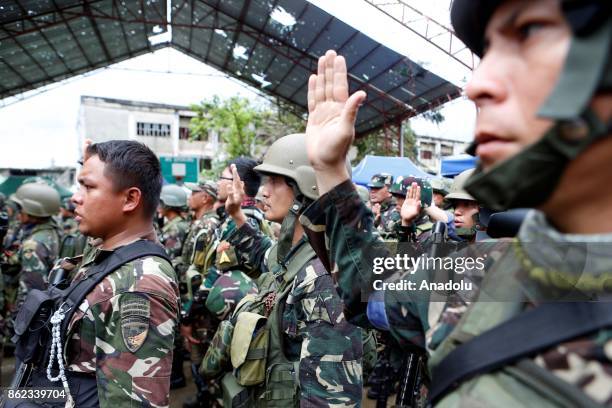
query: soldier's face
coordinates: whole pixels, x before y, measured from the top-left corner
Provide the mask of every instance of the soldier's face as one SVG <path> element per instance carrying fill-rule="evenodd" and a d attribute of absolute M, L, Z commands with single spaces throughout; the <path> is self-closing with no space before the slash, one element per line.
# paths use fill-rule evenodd
<path fill-rule="evenodd" d="M 537 111 L 550 94 L 560 74 L 570 43 L 571 31 L 561 12 L 558 0 L 509 0 L 498 7 L 488 24 L 485 35 L 486 39 L 485 54 L 466 89 L 467 96 L 476 104 L 478 111 L 474 138 L 478 143 L 477 153 L 485 170 L 498 163 L 509 158 L 541 138 L 552 125 L 552 121 L 538 118 Z"/>
<path fill-rule="evenodd" d="M 433 199 L 434 203 L 438 208 L 442 208 L 444 200 L 444 196 L 440 193 L 433 192 Z"/>
<path fill-rule="evenodd" d="M 104 174 L 105 164 L 95 154 L 85 161 L 78 178 L 80 189 L 73 195 L 72 200 L 76 205 L 75 218 L 79 225 L 79 229 L 83 234 L 97 238 L 104 238 L 114 233 L 121 228 L 125 202 L 125 193 L 115 190 L 112 180 Z"/>
<path fill-rule="evenodd" d="M 381 203 L 391 196 L 391 195 L 388 190 L 388 186 L 385 186 L 381 188 L 370 187 L 370 202 L 373 203 Z"/>
<path fill-rule="evenodd" d="M 267 220 L 281 223 L 288 213 L 294 199 L 293 189 L 287 184 L 284 177 L 276 175 L 263 176 L 262 183 L 262 194 L 264 199 L 265 209 L 265 216 Z"/>
<path fill-rule="evenodd" d="M 401 211 L 401 209 L 405 200 L 405 196 L 399 195 L 392 195 L 395 197 L 396 203 L 396 209 L 399 211 Z"/>
<path fill-rule="evenodd" d="M 479 212 L 478 204 L 476 201 L 466 200 L 454 200 L 454 213 L 455 219 L 454 223 L 456 228 L 472 228 L 474 225 L 473 215 Z"/>

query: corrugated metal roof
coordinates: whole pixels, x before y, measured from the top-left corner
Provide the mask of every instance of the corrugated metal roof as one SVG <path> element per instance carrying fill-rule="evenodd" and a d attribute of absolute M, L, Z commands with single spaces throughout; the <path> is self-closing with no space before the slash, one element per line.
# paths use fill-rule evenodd
<path fill-rule="evenodd" d="M 403 119 L 428 110 L 460 95 L 460 89 L 411 60 L 375 41 L 338 19 L 304 0 L 193 0 L 172 2 L 172 36 L 170 42 L 152 46 L 148 37 L 166 32 L 166 2 L 162 0 L 104 0 L 81 2 L 66 0 L 40 0 L 36 1 L 0 0 L 0 99 L 53 82 L 149 52 L 156 48 L 170 46 L 242 80 L 287 103 L 299 112 L 305 112 L 308 76 L 316 70 L 317 58 L 328 49 L 334 49 L 346 57 L 350 78 L 350 90 L 364 89 L 369 97 L 360 110 L 356 125 L 357 134 L 365 134 L 386 124 L 397 124 Z"/>

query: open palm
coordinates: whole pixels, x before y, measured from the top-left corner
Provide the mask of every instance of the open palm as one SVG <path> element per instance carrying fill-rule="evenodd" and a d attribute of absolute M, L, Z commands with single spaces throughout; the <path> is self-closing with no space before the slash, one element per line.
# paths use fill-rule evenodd
<path fill-rule="evenodd" d="M 347 153 L 355 134 L 354 125 L 359 105 L 363 102 L 366 96 L 365 92 L 359 91 L 349 97 L 346 63 L 343 57 L 330 50 L 323 56 L 319 58 L 317 74 L 310 77 L 308 87 L 308 104 L 309 114 L 306 132 L 308 158 L 315 170 L 328 170 L 344 168 Z"/>

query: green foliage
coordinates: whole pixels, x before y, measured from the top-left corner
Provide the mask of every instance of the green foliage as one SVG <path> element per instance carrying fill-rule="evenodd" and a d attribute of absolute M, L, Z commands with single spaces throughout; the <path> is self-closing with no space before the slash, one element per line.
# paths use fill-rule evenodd
<path fill-rule="evenodd" d="M 355 164 L 362 160 L 366 155 L 391 156 L 400 156 L 400 145 L 398 139 L 391 129 L 387 130 L 387 137 L 385 137 L 385 129 L 380 129 L 361 138 L 355 141 L 358 152 L 353 164 Z M 403 156 L 409 158 L 414 161 L 416 158 L 416 137 L 407 120 L 403 127 L 404 139 L 403 148 L 404 152 Z"/>
<path fill-rule="evenodd" d="M 219 135 L 229 159 L 241 156 L 249 156 L 256 155 L 262 149 L 256 147 L 260 145 L 266 146 L 278 138 L 290 133 L 303 132 L 305 127 L 305 119 L 294 114 L 281 105 L 273 105 L 269 103 L 256 104 L 246 98 L 238 96 L 223 100 L 215 95 L 211 99 L 205 100 L 196 105 L 192 105 L 191 109 L 198 115 L 190 121 L 190 130 L 191 140 L 206 140 L 210 131 L 216 131 Z"/>

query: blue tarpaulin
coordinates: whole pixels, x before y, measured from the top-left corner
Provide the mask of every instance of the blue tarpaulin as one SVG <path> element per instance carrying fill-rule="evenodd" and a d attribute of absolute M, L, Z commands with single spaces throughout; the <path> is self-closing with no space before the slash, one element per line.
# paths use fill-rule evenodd
<path fill-rule="evenodd" d="M 394 157 L 382 156 L 366 155 L 362 161 L 352 169 L 352 179 L 354 183 L 366 186 L 373 175 L 381 173 L 388 173 L 393 175 L 394 177 L 411 175 L 419 177 L 429 178 L 433 177 L 419 168 L 409 159 L 405 157 Z"/>
<path fill-rule="evenodd" d="M 441 175 L 445 177 L 453 177 L 458 174 L 465 170 L 476 167 L 477 163 L 477 158 L 466 154 L 460 154 L 462 155 L 448 156 L 443 158 L 441 166 Z"/>

